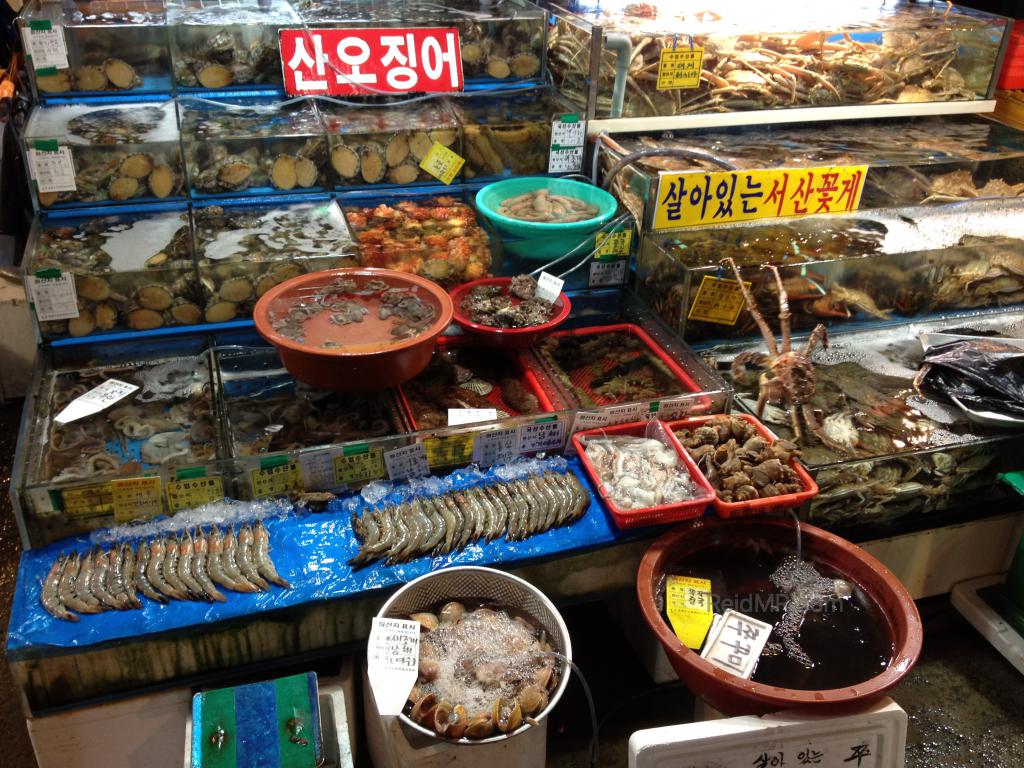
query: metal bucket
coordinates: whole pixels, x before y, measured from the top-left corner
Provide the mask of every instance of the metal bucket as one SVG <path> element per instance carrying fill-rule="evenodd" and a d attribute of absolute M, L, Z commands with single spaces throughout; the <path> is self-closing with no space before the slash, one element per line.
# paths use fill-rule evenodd
<path fill-rule="evenodd" d="M 540 591 L 523 579 L 495 569 L 475 566 L 458 566 L 430 573 L 409 582 L 398 590 L 380 609 L 378 616 L 389 618 L 406 618 L 410 615 L 452 600 L 465 602 L 482 601 L 524 613 L 546 632 L 548 641 L 556 652 L 572 660 L 571 643 L 566 625 L 552 602 Z M 440 736 L 432 729 L 425 728 L 403 714 L 398 717 L 403 728 L 434 740 L 463 745 L 479 745 L 499 742 L 515 736 L 532 726 L 525 724 L 511 734 L 499 734 L 483 739 L 472 740 L 465 738 L 454 740 Z M 558 686 L 551 695 L 547 706 L 532 719 L 541 723 L 559 701 L 568 683 L 570 669 L 561 661 L 562 668 Z"/>

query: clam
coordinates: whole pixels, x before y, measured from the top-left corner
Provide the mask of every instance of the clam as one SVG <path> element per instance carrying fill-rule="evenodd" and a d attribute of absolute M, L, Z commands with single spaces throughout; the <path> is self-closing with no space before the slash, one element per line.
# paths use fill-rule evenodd
<path fill-rule="evenodd" d="M 359 175 L 360 165 L 360 161 L 359 156 L 355 150 L 342 144 L 334 146 L 331 152 L 331 164 L 334 169 L 342 179 L 353 179 Z"/>
<path fill-rule="evenodd" d="M 453 707 L 452 715 L 448 719 L 448 726 L 444 734 L 447 738 L 456 739 L 462 738 L 465 734 L 467 730 L 469 721 L 467 712 L 464 706 L 458 704 Z"/>
<path fill-rule="evenodd" d="M 101 330 L 110 330 L 116 325 L 117 319 L 117 312 L 114 306 L 108 302 L 102 301 L 95 306 L 93 312 L 94 314 L 96 327 Z"/>
<path fill-rule="evenodd" d="M 53 74 L 36 75 L 36 85 L 39 90 L 48 93 L 62 93 L 71 90 L 71 77 L 69 71 L 65 70 L 61 70 Z"/>
<path fill-rule="evenodd" d="M 155 268 L 163 266 L 168 261 L 169 257 L 166 252 L 161 251 L 148 258 L 145 263 L 146 268 Z"/>
<path fill-rule="evenodd" d="M 237 276 L 226 280 L 222 283 L 218 292 L 221 299 L 235 303 L 241 303 L 248 299 L 253 295 L 254 289 L 253 283 L 249 278 L 242 276 Z"/>
<path fill-rule="evenodd" d="M 438 697 L 433 693 L 428 693 L 417 700 L 414 705 L 410 714 L 411 718 L 416 722 L 422 725 L 432 725 L 433 716 L 438 703 Z"/>
<path fill-rule="evenodd" d="M 297 184 L 296 163 L 295 158 L 289 155 L 279 154 L 273 161 L 270 173 L 270 180 L 274 187 L 284 190 L 289 190 L 294 188 Z"/>
<path fill-rule="evenodd" d="M 233 319 L 237 314 L 238 309 L 235 303 L 227 301 L 218 301 L 212 304 L 208 304 L 205 310 L 204 315 L 206 322 L 213 323 L 218 323 L 227 322 Z"/>
<path fill-rule="evenodd" d="M 461 603 L 457 601 L 451 601 L 442 606 L 439 612 L 439 623 L 442 625 L 457 623 L 462 618 L 465 613 L 465 606 Z"/>
<path fill-rule="evenodd" d="M 419 678 L 422 682 L 430 682 L 436 679 L 440 669 L 437 661 L 433 659 L 420 658 L 418 666 Z"/>
<path fill-rule="evenodd" d="M 542 711 L 547 706 L 549 699 L 546 689 L 535 684 L 525 688 L 519 695 L 519 703 L 523 714 L 529 717 L 534 715 Z"/>
<path fill-rule="evenodd" d="M 154 160 L 152 155 L 145 153 L 134 153 L 126 156 L 120 163 L 118 168 L 118 172 L 121 176 L 125 176 L 137 179 L 142 179 L 150 175 L 154 168 Z"/>
<path fill-rule="evenodd" d="M 161 313 L 151 309 L 141 307 L 130 310 L 127 315 L 125 322 L 128 327 L 133 330 L 151 330 L 163 326 L 163 317 Z"/>
<path fill-rule="evenodd" d="M 74 337 L 80 337 L 90 334 L 96 327 L 96 322 L 94 313 L 88 309 L 81 309 L 77 318 L 71 318 L 68 322 L 68 334 Z"/>
<path fill-rule="evenodd" d="M 419 622 L 423 631 L 431 632 L 437 629 L 439 625 L 438 617 L 434 614 L 429 612 L 420 612 L 409 615 L 411 620 Z"/>
<path fill-rule="evenodd" d="M 310 158 L 301 157 L 295 158 L 295 172 L 296 182 L 301 188 L 308 188 L 314 186 L 319 178 L 319 171 L 316 164 Z"/>
<path fill-rule="evenodd" d="M 388 166 L 393 168 L 403 163 L 409 154 L 409 144 L 407 135 L 403 134 L 396 134 L 389 139 L 385 148 L 385 157 Z"/>
<path fill-rule="evenodd" d="M 110 58 L 103 62 L 103 72 L 112 85 L 116 88 L 124 90 L 135 87 L 141 83 L 133 67 L 122 59 L 116 58 Z"/>
<path fill-rule="evenodd" d="M 234 78 L 234 74 L 230 68 L 219 64 L 208 64 L 200 68 L 196 75 L 196 79 L 201 86 L 205 88 L 216 89 L 227 87 L 231 84 Z"/>
<path fill-rule="evenodd" d="M 137 195 L 142 188 L 139 179 L 129 176 L 117 176 L 111 182 L 108 188 L 108 194 L 111 200 L 127 200 Z"/>
<path fill-rule="evenodd" d="M 134 302 L 144 309 L 160 311 L 166 310 L 173 304 L 174 296 L 165 286 L 156 283 L 143 286 L 137 289 L 134 294 Z"/>
<path fill-rule="evenodd" d="M 454 707 L 451 702 L 441 699 L 438 702 L 433 711 L 433 729 L 440 735 L 445 735 L 452 722 L 454 714 Z"/>
<path fill-rule="evenodd" d="M 484 739 L 494 734 L 495 726 L 490 713 L 483 713 L 475 716 L 469 720 L 463 734 L 470 739 Z"/>
<path fill-rule="evenodd" d="M 81 275 L 76 278 L 75 282 L 76 292 L 79 297 L 91 301 L 102 301 L 107 299 L 110 295 L 110 284 L 104 279 L 94 275 Z"/>
<path fill-rule="evenodd" d="M 507 733 L 513 731 L 522 724 L 522 711 L 520 703 L 518 699 L 509 699 L 502 697 L 498 697 L 495 701 L 492 707 L 491 715 L 496 728 L 502 733 Z"/>
<path fill-rule="evenodd" d="M 216 178 L 218 183 L 227 189 L 242 189 L 247 186 L 254 169 L 251 163 L 237 156 L 231 156 L 226 159 L 217 167 Z"/>
<path fill-rule="evenodd" d="M 148 177 L 147 183 L 150 191 L 154 197 L 161 198 L 167 197 L 174 192 L 177 185 L 177 178 L 175 173 L 168 165 L 162 164 L 158 164 L 153 166 L 152 170 Z"/>
<path fill-rule="evenodd" d="M 108 85 L 108 80 L 101 67 L 92 65 L 78 66 L 74 71 L 74 78 L 77 90 L 84 91 L 97 91 L 106 90 Z"/>
<path fill-rule="evenodd" d="M 170 308 L 170 315 L 175 322 L 182 325 L 192 325 L 201 322 L 202 318 L 202 312 L 198 305 L 185 299 L 179 297 L 174 305 Z"/>

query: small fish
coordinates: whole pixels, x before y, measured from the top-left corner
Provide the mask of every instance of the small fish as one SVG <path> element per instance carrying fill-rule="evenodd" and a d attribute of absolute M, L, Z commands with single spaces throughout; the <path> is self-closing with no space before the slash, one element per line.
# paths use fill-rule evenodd
<path fill-rule="evenodd" d="M 168 602 L 167 597 L 156 590 L 151 583 L 147 574 L 148 565 L 150 560 L 150 544 L 144 541 L 139 543 L 135 560 L 134 579 L 134 583 L 138 590 L 149 599 L 159 603 L 164 604 Z"/>
<path fill-rule="evenodd" d="M 55 560 L 43 584 L 40 597 L 43 607 L 55 618 L 76 623 L 80 617 L 66 608 L 59 598 L 59 589 L 63 572 L 69 560 L 69 555 L 63 555 Z"/>
<path fill-rule="evenodd" d="M 100 613 L 102 609 L 96 604 L 80 599 L 76 592 L 76 583 L 81 565 L 81 560 L 78 553 L 74 552 L 69 558 L 64 568 L 58 589 L 58 596 L 61 602 L 69 609 L 80 613 L 91 614 Z"/>
<path fill-rule="evenodd" d="M 214 600 L 220 602 L 226 602 L 226 597 L 215 586 L 209 575 L 207 565 L 208 541 L 200 529 L 196 534 L 194 541 L 194 551 L 192 564 L 194 577 L 207 595 Z"/>
<path fill-rule="evenodd" d="M 255 562 L 258 571 L 267 581 L 287 589 L 292 585 L 279 575 L 269 553 L 269 533 L 262 522 L 257 522 L 254 529 L 255 545 Z"/>
<path fill-rule="evenodd" d="M 259 574 L 254 557 L 254 536 L 251 526 L 245 525 L 238 530 L 238 544 L 236 552 L 236 561 L 241 572 L 250 583 L 254 584 L 264 591 L 269 590 L 269 583 Z"/>

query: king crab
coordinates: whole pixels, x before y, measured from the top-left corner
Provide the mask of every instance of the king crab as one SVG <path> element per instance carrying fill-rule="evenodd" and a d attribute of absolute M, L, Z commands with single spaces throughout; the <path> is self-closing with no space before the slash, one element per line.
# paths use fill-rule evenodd
<path fill-rule="evenodd" d="M 750 351 L 738 354 L 732 362 L 731 371 L 734 383 L 742 381 L 748 364 L 764 369 L 760 375 L 756 414 L 760 419 L 767 403 L 776 402 L 786 406 L 790 416 L 795 439 L 800 440 L 804 433 L 801 419 L 812 432 L 819 432 L 822 427 L 809 403 L 816 389 L 817 379 L 811 356 L 816 346 L 828 347 L 827 329 L 821 323 L 814 328 L 802 350 L 793 351 L 791 343 L 790 313 L 787 293 L 777 267 L 770 264 L 779 292 L 779 316 L 781 332 L 781 346 L 777 342 L 771 329 L 758 308 L 733 259 L 727 258 L 744 298 L 748 311 L 762 333 L 768 352 Z"/>

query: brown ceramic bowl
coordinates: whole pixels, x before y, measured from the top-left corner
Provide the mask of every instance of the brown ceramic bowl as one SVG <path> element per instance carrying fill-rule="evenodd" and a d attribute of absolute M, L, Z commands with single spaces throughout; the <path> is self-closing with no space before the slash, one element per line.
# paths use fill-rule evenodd
<path fill-rule="evenodd" d="M 795 537 L 794 525 L 788 520 L 763 517 L 726 520 L 707 518 L 673 529 L 658 539 L 645 553 L 638 572 L 637 593 L 643 616 L 663 647 L 675 671 L 687 686 L 710 705 L 726 715 L 753 715 L 789 709 L 803 709 L 832 714 L 862 708 L 899 683 L 917 661 L 922 645 L 923 629 L 915 603 L 905 588 L 883 564 L 853 544 L 814 526 L 802 524 L 804 556 L 841 574 L 843 578 L 858 585 L 878 607 L 885 618 L 893 651 L 891 662 L 881 674 L 850 687 L 817 691 L 788 689 L 742 679 L 716 667 L 682 644 L 657 608 L 656 592 L 667 570 L 681 559 L 709 547 L 726 545 L 752 538 L 763 539 L 785 551 L 792 549 Z"/>
<path fill-rule="evenodd" d="M 422 277 L 397 271 L 372 268 L 340 268 L 297 276 L 272 288 L 259 299 L 253 311 L 254 323 L 261 336 L 276 347 L 286 369 L 297 379 L 317 389 L 351 393 L 375 391 L 405 382 L 419 374 L 429 363 L 437 338 L 452 321 L 453 305 L 446 291 L 436 284 Z M 319 294 L 340 277 L 355 280 L 360 288 L 371 280 L 381 280 L 390 288 L 408 289 L 435 309 L 435 319 L 426 329 L 411 338 L 398 341 L 388 341 L 393 320 L 379 320 L 376 311 L 377 305 L 371 296 L 363 302 L 371 310 L 361 322 L 330 328 L 325 320 L 314 319 L 307 322 L 307 342 L 301 343 L 282 335 L 273 329 L 271 318 L 280 316 L 297 300 Z M 329 334 L 332 339 L 343 339 L 338 348 L 319 347 L 319 337 Z"/>

